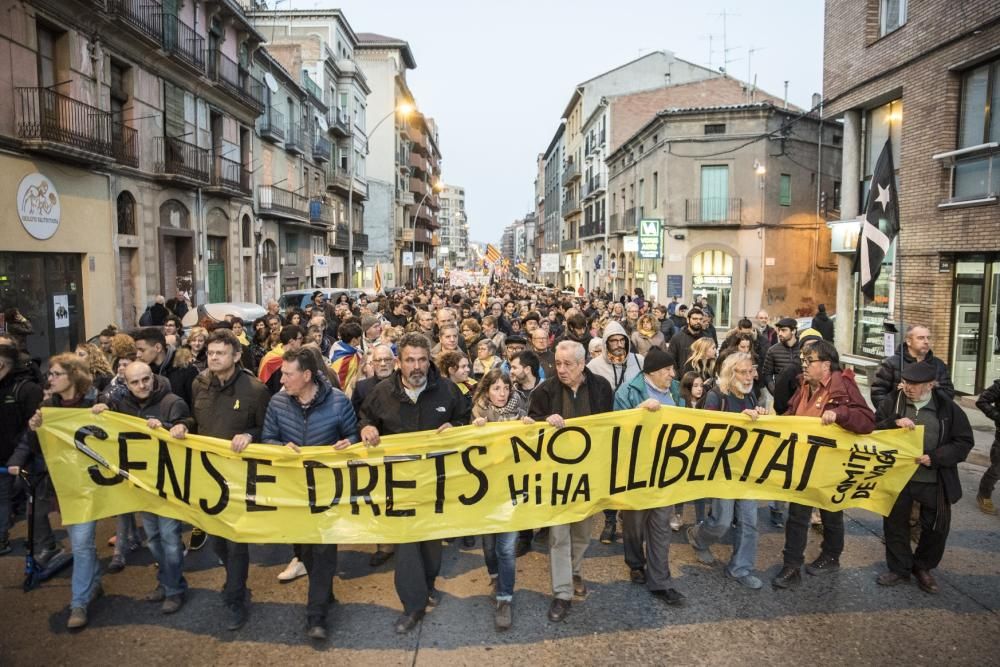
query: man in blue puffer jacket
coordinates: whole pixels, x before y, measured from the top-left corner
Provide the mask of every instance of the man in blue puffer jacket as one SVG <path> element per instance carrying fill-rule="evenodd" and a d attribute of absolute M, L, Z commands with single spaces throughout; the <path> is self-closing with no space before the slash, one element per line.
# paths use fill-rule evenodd
<path fill-rule="evenodd" d="M 267 409 L 262 434 L 262 441 L 269 444 L 284 445 L 299 453 L 301 446 L 333 446 L 339 449 L 359 440 L 356 415 L 350 401 L 344 393 L 329 384 L 316 356 L 308 349 L 287 350 L 282 358 L 281 379 L 283 390 L 272 397 Z M 306 544 L 298 547 L 309 578 L 307 605 L 307 633 L 310 638 L 321 640 L 327 637 L 326 620 L 327 609 L 332 599 L 332 583 L 336 570 L 337 544 Z"/>

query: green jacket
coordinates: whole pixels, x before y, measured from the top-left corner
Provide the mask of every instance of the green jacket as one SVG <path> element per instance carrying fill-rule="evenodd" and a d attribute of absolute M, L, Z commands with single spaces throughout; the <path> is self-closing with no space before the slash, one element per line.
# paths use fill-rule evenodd
<path fill-rule="evenodd" d="M 614 399 L 614 410 L 620 410 L 631 409 L 637 407 L 649 397 L 644 373 L 640 373 L 629 382 L 623 385 L 616 391 Z M 685 406 L 680 390 L 680 383 L 675 379 L 671 382 L 670 393 L 676 405 L 680 407 Z"/>

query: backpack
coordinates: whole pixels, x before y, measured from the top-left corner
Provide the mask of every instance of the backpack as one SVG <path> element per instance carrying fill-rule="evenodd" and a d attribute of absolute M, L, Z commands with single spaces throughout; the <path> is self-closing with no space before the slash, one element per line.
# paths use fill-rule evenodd
<path fill-rule="evenodd" d="M 143 327 L 150 326 L 152 325 L 152 321 L 151 306 L 147 306 L 147 307 L 140 317 L 139 320 L 139 325 Z"/>

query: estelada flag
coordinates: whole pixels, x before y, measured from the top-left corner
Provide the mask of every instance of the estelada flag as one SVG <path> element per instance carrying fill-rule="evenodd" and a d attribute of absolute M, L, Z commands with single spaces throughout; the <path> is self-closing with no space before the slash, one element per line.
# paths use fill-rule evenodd
<path fill-rule="evenodd" d="M 381 272 L 379 264 L 376 264 L 374 271 L 374 289 L 376 293 L 381 293 L 383 286 L 383 281 Z"/>
<path fill-rule="evenodd" d="M 860 273 L 860 282 L 861 290 L 869 302 L 874 299 L 875 284 L 882 270 L 882 263 L 889 250 L 891 243 L 900 231 L 898 202 L 893 161 L 890 140 L 887 139 L 875 165 L 868 195 L 865 213 L 854 261 L 853 271 Z"/>

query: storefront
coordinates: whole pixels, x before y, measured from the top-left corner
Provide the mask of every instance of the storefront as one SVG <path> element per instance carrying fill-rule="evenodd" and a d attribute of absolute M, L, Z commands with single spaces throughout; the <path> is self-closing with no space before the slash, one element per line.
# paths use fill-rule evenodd
<path fill-rule="evenodd" d="M 1000 375 L 1000 311 L 998 307 L 998 295 L 1000 291 L 1000 254 L 963 256 L 955 259 L 952 340 L 952 378 L 956 391 L 968 394 L 977 394 L 992 384 Z"/>
<path fill-rule="evenodd" d="M 893 301 L 893 266 L 897 244 L 894 241 L 882 263 L 882 268 L 874 287 L 874 299 L 868 303 L 860 291 L 857 275 L 854 276 L 854 338 L 852 353 L 879 359 L 886 357 L 886 322 L 892 320 L 891 309 Z M 895 337 L 901 340 L 901 334 Z M 896 345 L 893 339 L 892 346 Z"/>
<path fill-rule="evenodd" d="M 733 256 L 721 250 L 706 250 L 693 256 L 691 260 L 691 292 L 692 298 L 704 296 L 715 314 L 714 325 L 719 331 L 731 327 L 731 305 L 733 281 Z"/>
<path fill-rule="evenodd" d="M 31 321 L 33 333 L 27 337 L 26 344 L 31 356 L 39 360 L 70 349 L 116 320 L 116 258 L 112 244 L 112 233 L 115 223 L 108 178 L 67 164 L 56 164 L 47 160 L 0 155 L 0 190 L 6 203 L 5 214 L 0 215 L 0 237 L 4 242 L 0 254 L 0 312 L 15 307 Z"/>

